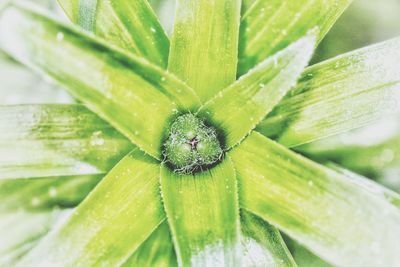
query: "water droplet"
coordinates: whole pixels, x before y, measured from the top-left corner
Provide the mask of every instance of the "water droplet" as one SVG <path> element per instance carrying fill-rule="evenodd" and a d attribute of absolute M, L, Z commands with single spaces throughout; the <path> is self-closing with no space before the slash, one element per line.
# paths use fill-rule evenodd
<path fill-rule="evenodd" d="M 99 145 L 103 145 L 105 142 L 103 138 L 101 137 L 102 133 L 101 131 L 97 131 L 93 133 L 90 140 L 90 144 L 93 146 Z"/>
<path fill-rule="evenodd" d="M 62 32 L 58 32 L 56 36 L 57 41 L 59 42 L 63 41 L 64 37 L 64 34 Z"/>
<path fill-rule="evenodd" d="M 36 197 L 35 197 L 31 199 L 31 202 L 32 206 L 38 206 L 40 203 L 40 199 Z"/>
<path fill-rule="evenodd" d="M 150 28 L 151 32 L 155 33 L 156 31 L 156 29 L 152 27 Z"/>
<path fill-rule="evenodd" d="M 50 187 L 48 193 L 50 197 L 55 197 L 57 194 L 58 193 L 56 188 L 54 187 Z"/>
<path fill-rule="evenodd" d="M 276 68 L 278 65 L 278 58 L 276 57 L 273 58 L 274 67 Z"/>

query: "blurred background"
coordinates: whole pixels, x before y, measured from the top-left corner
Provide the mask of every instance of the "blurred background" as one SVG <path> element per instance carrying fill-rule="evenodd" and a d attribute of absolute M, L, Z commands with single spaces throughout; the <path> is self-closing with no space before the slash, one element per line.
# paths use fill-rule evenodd
<path fill-rule="evenodd" d="M 339 164 L 351 170 L 376 181 L 400 193 L 400 113 L 399 115 L 379 121 L 372 125 L 297 148 L 298 151 L 323 164 Z M 355 0 L 342 16 L 319 46 L 312 61 L 313 64 L 346 52 L 395 37 L 400 35 L 400 0 Z M 46 103 L 73 103 L 73 99 L 63 90 L 59 88 L 49 80 L 44 79 L 12 60 L 0 50 L 0 105 L 11 104 Z M 318 267 L 329 266 L 298 244 L 286 237 L 290 248 L 300 267 Z M 168 34 L 171 30 L 173 20 L 175 0 L 149 0 L 158 14 Z M 46 8 L 63 20 L 68 21 L 58 6 L 56 0 L 31 0 Z M 0 4 L 6 0 L 0 0 Z"/>

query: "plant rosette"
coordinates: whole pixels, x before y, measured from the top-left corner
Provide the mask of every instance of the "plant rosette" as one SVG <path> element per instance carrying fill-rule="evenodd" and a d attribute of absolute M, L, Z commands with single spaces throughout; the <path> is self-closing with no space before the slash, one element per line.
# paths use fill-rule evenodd
<path fill-rule="evenodd" d="M 291 149 L 349 131 L 400 111 L 400 38 L 368 47 L 307 67 L 315 48 L 352 0 L 247 1 L 231 0 L 178 0 L 172 34 L 169 38 L 147 0 L 58 0 L 72 23 L 61 22 L 36 6 L 12 1 L 2 6 L 0 13 L 0 47 L 9 56 L 59 84 L 82 104 L 17 105 L 0 107 L 0 266 L 296 266 L 296 262 L 279 231 L 284 232 L 297 246 L 318 256 L 320 260 L 336 266 L 400 266 L 400 198 L 398 194 L 368 179 L 336 165 L 323 165 L 295 152 Z"/>

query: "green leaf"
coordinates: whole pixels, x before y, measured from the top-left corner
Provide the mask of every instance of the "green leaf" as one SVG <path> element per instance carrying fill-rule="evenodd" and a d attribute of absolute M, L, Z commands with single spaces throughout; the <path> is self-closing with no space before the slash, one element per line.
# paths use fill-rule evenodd
<path fill-rule="evenodd" d="M 295 84 L 302 71 L 306 66 L 311 57 L 313 51 L 315 40 L 314 34 L 303 38 L 286 49 L 267 59 L 235 83 L 222 91 L 203 106 L 200 110 L 200 114 L 206 117 L 221 129 L 225 130 L 225 145 L 230 148 L 239 143 L 264 118 Z"/>
<path fill-rule="evenodd" d="M 173 243 L 170 234 L 168 224 L 167 222 L 163 222 L 151 235 L 135 252 L 121 267 L 134 267 L 138 266 L 143 267 L 174 267 L 178 266 L 175 253 Z"/>
<path fill-rule="evenodd" d="M 400 169 L 400 116 L 398 116 L 388 117 L 375 123 L 369 125 L 349 132 L 327 138 L 301 146 L 295 148 L 297 150 L 311 158 L 321 161 L 332 161 L 340 165 L 377 181 L 394 190 L 399 191 L 399 181 L 397 173 Z"/>
<path fill-rule="evenodd" d="M 285 241 L 288 246 L 293 257 L 298 267 L 334 267 L 311 252 L 303 246 L 294 240 L 289 238 L 290 237 L 285 236 Z"/>
<path fill-rule="evenodd" d="M 190 175 L 174 173 L 164 164 L 161 170 L 161 190 L 165 208 L 176 250 L 179 266 L 231 266 L 240 265 L 238 256 L 239 250 L 239 215 L 236 176 L 231 160 L 227 157 L 218 165 L 208 171 Z"/>
<path fill-rule="evenodd" d="M 80 25 L 83 29 L 87 31 L 92 32 L 96 30 L 97 8 L 98 4 L 99 4 L 97 0 L 78 0 L 77 9 L 77 17 L 76 21 L 78 25 Z M 111 13 L 107 14 L 108 15 Z"/>
<path fill-rule="evenodd" d="M 35 212 L 50 211 L 56 208 L 71 208 L 77 206 L 91 191 L 101 179 L 104 175 L 81 175 L 83 176 L 59 177 L 53 177 L 30 179 L 10 179 L 0 180 L 0 212 L 17 212 L 21 210 Z"/>
<path fill-rule="evenodd" d="M 76 97 L 87 105 L 90 109 L 103 118 L 146 152 L 156 158 L 160 158 L 160 149 L 163 138 L 164 128 L 170 117 L 179 109 L 193 109 L 199 107 L 199 102 L 194 92 L 170 74 L 140 58 L 112 49 L 95 39 L 76 31 L 32 10 L 16 5 L 11 5 L 2 11 L 0 19 L 0 43 L 7 52 L 22 62 L 51 76 L 65 87 Z"/>
<path fill-rule="evenodd" d="M 241 244 L 243 252 L 243 261 L 241 266 L 250 266 L 254 267 L 259 266 L 278 266 L 283 267 L 292 266 L 296 266 L 278 230 L 258 217 L 242 209 L 241 213 L 242 239 Z M 129 259 L 122 267 L 137 266 L 150 267 L 154 266 L 163 267 L 177 266 L 176 258 L 169 231 L 168 224 L 165 222 L 154 232 Z"/>
<path fill-rule="evenodd" d="M 351 171 L 345 169 L 338 165 L 332 163 L 327 165 L 334 170 L 339 174 L 346 177 L 350 180 L 357 184 L 361 187 L 363 187 L 363 189 L 368 190 L 372 193 L 380 196 L 380 197 L 385 199 L 393 205 L 398 208 L 400 208 L 400 195 L 390 190 L 385 187 L 375 183 L 367 178 L 363 177 L 362 176 Z"/>
<path fill-rule="evenodd" d="M 149 0 L 149 1 L 157 15 L 160 21 L 160 22 L 167 33 L 167 35 L 171 35 L 170 33 L 172 32 L 174 20 L 174 16 L 171 14 L 174 14 L 176 4 L 176 0 Z"/>
<path fill-rule="evenodd" d="M 195 89 L 200 98 L 203 103 L 213 96 L 219 91 L 235 81 L 237 62 L 237 51 L 239 30 L 240 4 L 240 0 L 178 0 L 174 23 L 174 27 L 171 39 L 171 45 L 168 69 L 184 81 L 190 86 Z"/>
<path fill-rule="evenodd" d="M 133 1 L 127 0 L 112 1 L 94 0 L 58 0 L 58 1 L 72 21 L 86 30 L 94 33 L 98 36 L 105 39 L 110 43 L 125 50 L 147 58 L 150 61 L 162 67 L 166 68 L 168 58 L 169 40 L 147 0 L 137 0 Z"/>
<path fill-rule="evenodd" d="M 397 65 L 400 60 L 400 37 L 382 43 L 346 54 L 310 67 L 305 71 L 296 88 L 291 91 L 287 96 L 259 126 L 258 130 L 265 135 L 276 138 L 281 144 L 292 147 L 351 130 L 392 114 L 400 113 L 400 70 Z"/>
<path fill-rule="evenodd" d="M 101 119 L 81 105 L 18 105 L 14 106 L 0 106 L 0 179 L 28 178 L 92 174 L 104 174 L 109 170 L 125 155 L 133 148 L 129 141 Z"/>
<path fill-rule="evenodd" d="M 347 177 L 311 161 L 293 152 L 257 133 L 253 132 L 246 140 L 231 153 L 238 174 L 241 203 L 242 207 L 263 218 L 303 244 L 319 256 L 336 266 L 396 266 L 400 264 L 398 253 L 400 246 L 398 239 L 400 232 L 400 210 L 391 203 L 379 190 L 379 186 L 373 183 L 367 188 L 364 183 Z"/>
<path fill-rule="evenodd" d="M 317 40 L 318 44 L 342 13 L 353 0 L 256 0 L 254 1 L 247 1 L 241 20 L 240 37 L 238 74 L 242 75 L 269 56 L 284 48 L 293 42 L 306 34 L 308 30 L 318 27 L 320 30 Z"/>
<path fill-rule="evenodd" d="M 58 221 L 69 214 L 70 210 L 59 211 L 61 210 L 51 210 L 53 211 L 29 212 L 22 211 L 9 213 L 0 211 L 0 234 L 1 238 L 0 247 L 0 266 L 15 266 L 18 260 L 37 244 L 38 240 L 44 236 Z"/>
<path fill-rule="evenodd" d="M 249 266 L 256 267 L 260 266 L 279 267 L 295 267 L 297 266 L 284 242 L 280 233 L 276 228 L 260 218 L 242 209 L 241 212 L 241 224 L 243 237 L 242 244 L 244 255 L 244 262 L 243 266 Z"/>
<path fill-rule="evenodd" d="M 159 162 L 137 150 L 135 150 L 118 163 L 81 204 L 77 207 L 72 215 L 62 225 L 51 232 L 20 262 L 18 266 L 91 266 L 101 264 L 107 266 L 113 266 L 124 263 L 129 257 L 150 235 L 165 218 L 159 193 Z"/>

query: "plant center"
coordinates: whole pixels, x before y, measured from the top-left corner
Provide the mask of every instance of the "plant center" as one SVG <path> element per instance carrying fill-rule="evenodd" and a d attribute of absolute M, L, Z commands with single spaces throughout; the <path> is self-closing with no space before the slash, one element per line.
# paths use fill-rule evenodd
<path fill-rule="evenodd" d="M 176 119 L 172 124 L 170 129 L 168 138 L 164 145 L 163 152 L 166 161 L 176 172 L 185 173 L 191 173 L 209 168 L 220 161 L 223 156 L 223 150 L 219 141 L 216 130 L 212 127 L 206 125 L 204 121 L 191 114 L 185 114 L 176 118 Z"/>

